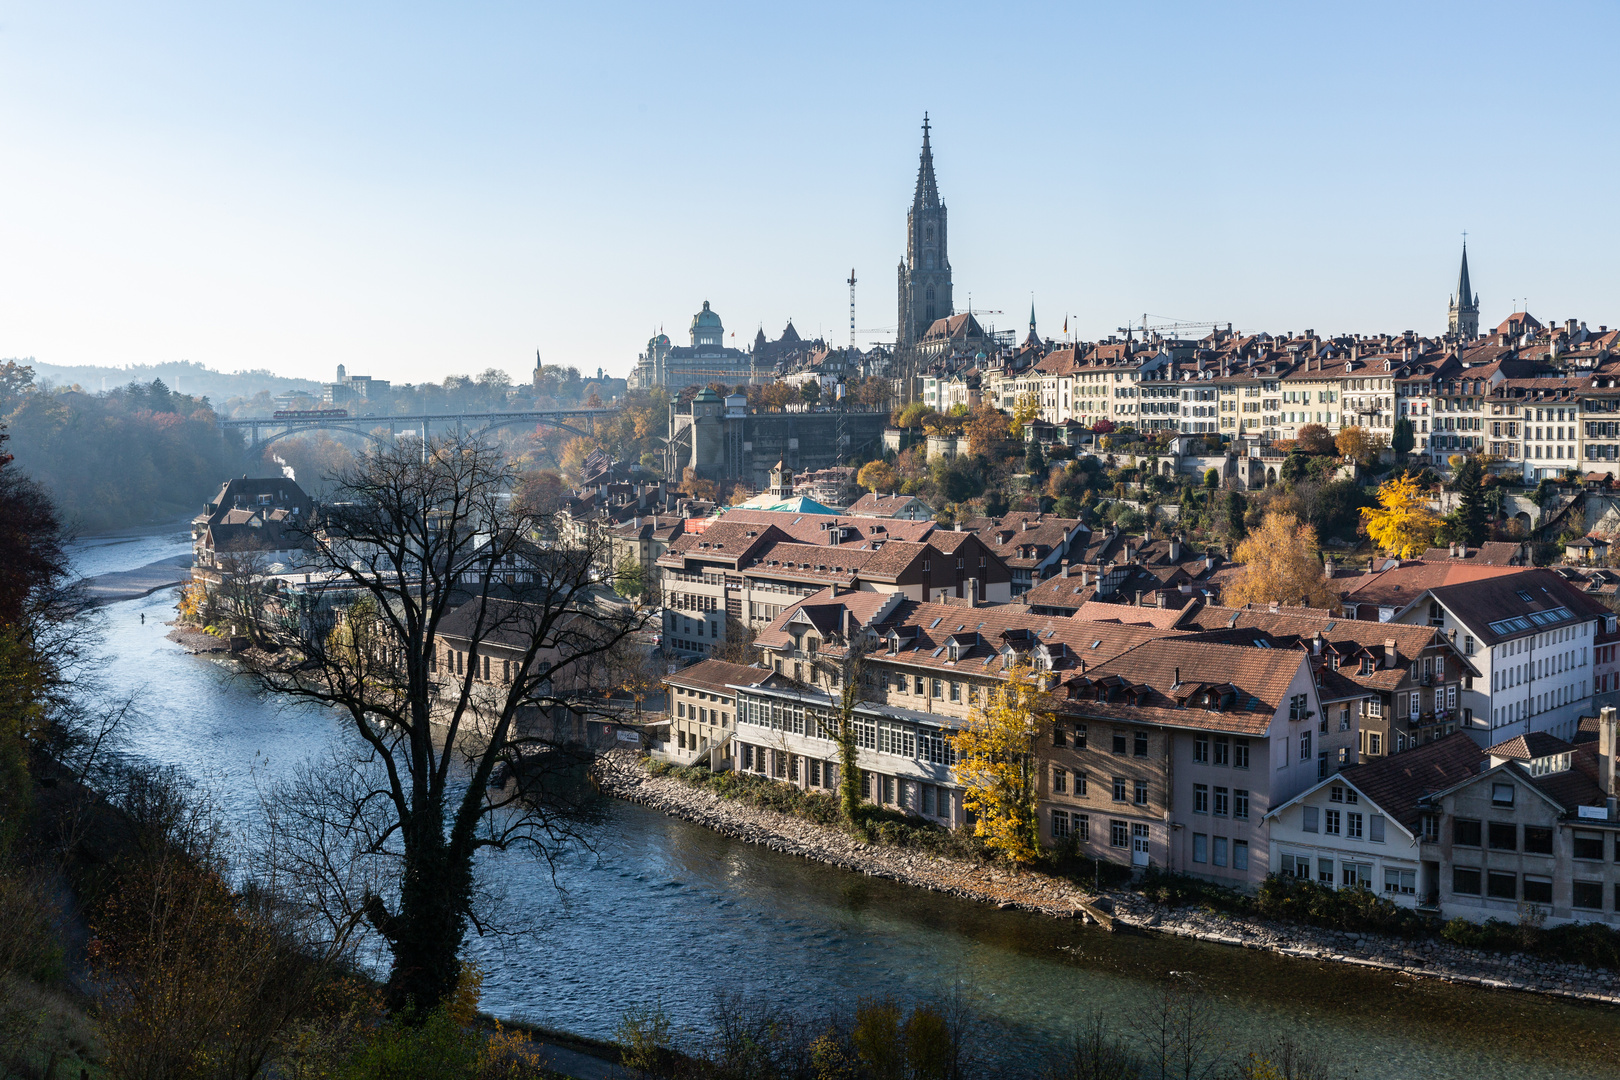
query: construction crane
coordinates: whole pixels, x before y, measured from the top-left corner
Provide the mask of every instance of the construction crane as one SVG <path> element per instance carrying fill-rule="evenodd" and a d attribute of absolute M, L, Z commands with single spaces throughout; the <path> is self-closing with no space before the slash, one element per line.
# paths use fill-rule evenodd
<path fill-rule="evenodd" d="M 1128 335 L 1139 332 L 1145 334 L 1150 331 L 1155 332 L 1187 330 L 1199 329 L 1205 327 L 1209 327 L 1212 333 L 1219 329 L 1220 323 L 1208 320 L 1192 322 L 1173 321 L 1149 324 L 1147 320 L 1149 316 L 1144 312 L 1141 325 L 1136 326 L 1128 325 L 1116 328 L 1117 332 Z"/>

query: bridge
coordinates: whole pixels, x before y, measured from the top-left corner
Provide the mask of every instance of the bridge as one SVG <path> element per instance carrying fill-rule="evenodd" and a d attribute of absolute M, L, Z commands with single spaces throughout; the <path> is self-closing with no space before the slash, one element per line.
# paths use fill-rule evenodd
<path fill-rule="evenodd" d="M 386 427 L 395 434 L 406 430 L 417 432 L 425 442 L 437 430 L 454 429 L 458 434 L 491 432 L 504 427 L 535 425 L 554 427 L 588 438 L 593 437 L 596 420 L 617 414 L 617 408 L 598 407 L 509 412 L 406 415 L 351 415 L 343 417 L 248 418 L 219 420 L 221 428 L 245 430 L 249 433 L 248 453 L 256 457 L 276 441 L 309 430 L 323 429 L 348 431 L 380 443 L 382 439 L 373 433 L 375 428 Z"/>

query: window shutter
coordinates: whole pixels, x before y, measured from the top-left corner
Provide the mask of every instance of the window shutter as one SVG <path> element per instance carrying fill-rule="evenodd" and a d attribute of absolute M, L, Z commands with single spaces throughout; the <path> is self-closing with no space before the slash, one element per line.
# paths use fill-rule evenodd
<path fill-rule="evenodd" d="M 1384 842 L 1385 820 L 1382 816 L 1374 815 L 1369 818 L 1369 839 L 1373 842 Z"/>

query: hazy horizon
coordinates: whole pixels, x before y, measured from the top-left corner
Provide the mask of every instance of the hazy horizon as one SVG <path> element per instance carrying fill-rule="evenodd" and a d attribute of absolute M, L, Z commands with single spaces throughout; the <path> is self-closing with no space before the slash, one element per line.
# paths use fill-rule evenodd
<path fill-rule="evenodd" d="M 62 366 L 193 361 L 224 372 L 265 367 L 287 377 L 328 380 L 334 367 L 408 383 L 499 367 L 524 380 L 535 359 L 622 376 L 657 328 L 679 341 L 704 299 L 713 303 L 739 347 L 793 319 L 801 335 L 848 341 L 848 271 L 856 268 L 859 344 L 888 338 L 924 111 L 931 113 L 940 190 L 948 205 L 957 308 L 1022 331 L 1033 298 L 1043 334 L 1098 338 L 1143 315 L 1282 332 L 1441 332 L 1465 230 L 1485 327 L 1526 306 L 1541 319 L 1619 324 L 1605 258 L 1620 236 L 1609 206 L 1616 126 L 1604 69 L 1579 50 L 1613 36 L 1620 14 L 1603 5 L 1566 5 L 1534 16 L 1504 5 L 1204 8 L 819 6 L 805 11 L 722 7 L 288 6 L 257 12 L 175 3 L 142 7 L 90 3 L 10 10 L 0 29 L 0 132 L 11 154 L 0 188 L 8 206 L 0 353 Z"/>

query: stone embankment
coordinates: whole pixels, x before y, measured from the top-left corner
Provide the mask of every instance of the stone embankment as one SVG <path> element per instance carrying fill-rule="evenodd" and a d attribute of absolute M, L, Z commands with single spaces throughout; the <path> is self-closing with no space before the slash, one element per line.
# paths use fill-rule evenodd
<path fill-rule="evenodd" d="M 1014 872 L 899 848 L 862 843 L 846 833 L 782 813 L 750 806 L 667 777 L 653 777 L 627 756 L 603 771 L 598 780 L 608 794 L 702 825 L 727 836 L 863 874 L 942 892 L 969 900 L 1061 918 L 1085 918 L 1081 902 L 1092 902 L 1112 913 L 1118 930 L 1150 931 L 1321 961 L 1331 961 L 1499 989 L 1515 989 L 1620 1005 L 1620 973 L 1519 955 L 1460 948 L 1435 938 L 1411 940 L 1374 934 L 1326 930 L 1191 908 L 1165 909 L 1130 891 L 1106 891 L 1099 897 L 1067 881 L 1030 871 Z"/>

